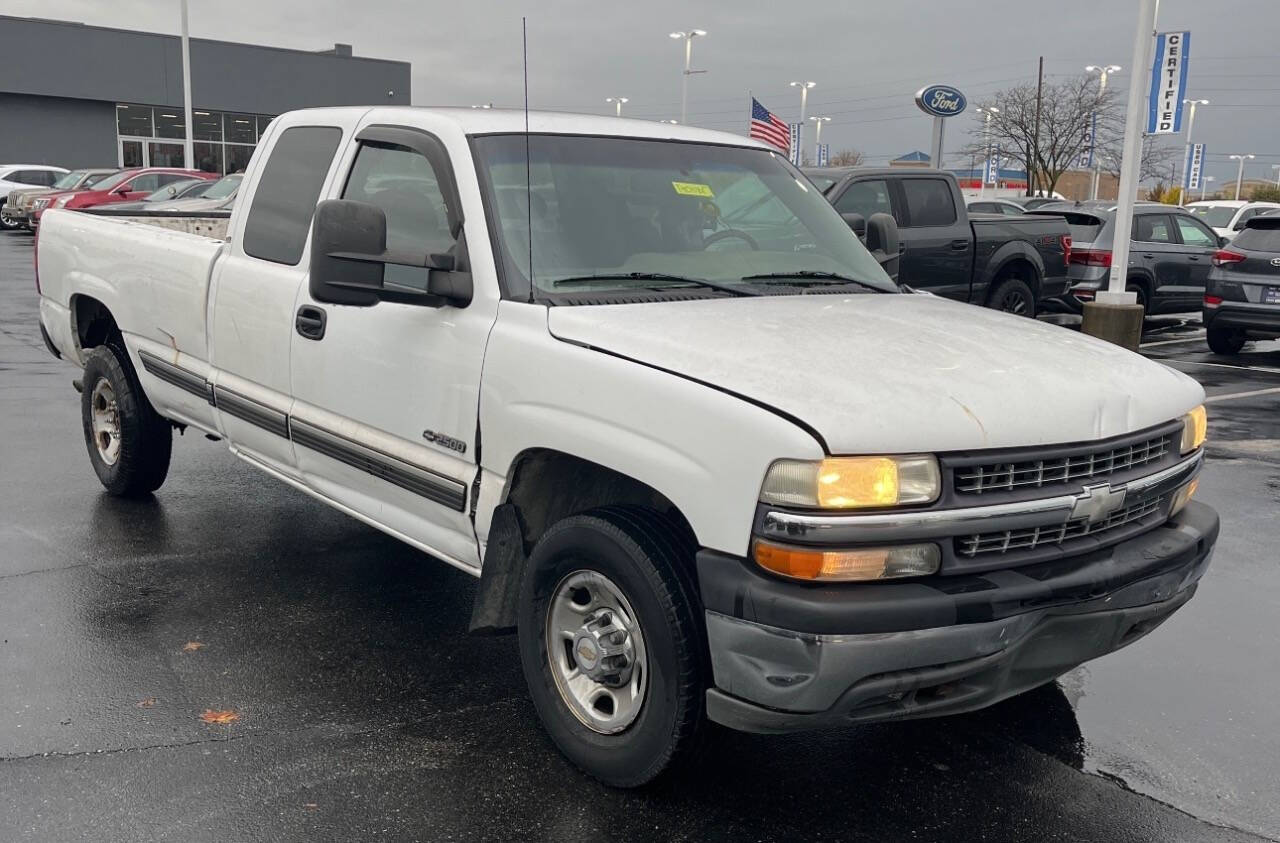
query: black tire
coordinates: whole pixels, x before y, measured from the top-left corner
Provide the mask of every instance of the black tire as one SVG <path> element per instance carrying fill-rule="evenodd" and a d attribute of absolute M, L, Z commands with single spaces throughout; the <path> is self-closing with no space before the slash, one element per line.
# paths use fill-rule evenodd
<path fill-rule="evenodd" d="M 96 347 L 88 352 L 84 371 L 82 395 L 82 423 L 86 445 L 94 470 L 105 488 L 112 495 L 124 497 L 144 496 L 159 488 L 165 480 L 169 468 L 172 446 L 172 426 L 156 412 L 142 391 L 125 350 L 117 345 Z M 114 416 L 118 445 L 113 458 L 108 458 L 109 447 L 100 447 L 101 432 L 94 428 L 95 402 L 99 411 L 110 413 L 110 401 L 105 399 L 106 391 L 98 389 L 101 383 L 109 390 L 115 406 Z"/>
<path fill-rule="evenodd" d="M 1210 350 L 1217 354 L 1226 355 L 1236 355 L 1241 351 L 1246 342 L 1246 338 L 1242 330 L 1230 328 L 1209 328 L 1206 332 L 1207 343 Z"/>
<path fill-rule="evenodd" d="M 522 581 L 518 625 L 521 660 L 530 695 L 546 731 L 563 754 L 582 770 L 613 787 L 638 787 L 691 760 L 706 733 L 705 692 L 710 673 L 703 616 L 692 574 L 694 548 L 673 523 L 653 511 L 628 507 L 608 507 L 569 517 L 553 525 L 537 543 L 526 565 Z M 645 692 L 636 719 L 622 731 L 607 735 L 588 727 L 569 706 L 553 678 L 547 643 L 548 614 L 553 593 L 569 574 L 584 570 L 602 574 L 622 589 L 640 625 L 647 655 Z"/>
<path fill-rule="evenodd" d="M 0 227 L 7 231 L 15 231 L 22 227 L 21 223 L 0 217 Z"/>
<path fill-rule="evenodd" d="M 1032 317 L 1036 316 L 1037 306 L 1034 294 L 1030 286 L 1024 281 L 1016 277 L 1008 277 L 997 283 L 989 298 L 989 306 L 1000 311 L 1023 316 Z"/>

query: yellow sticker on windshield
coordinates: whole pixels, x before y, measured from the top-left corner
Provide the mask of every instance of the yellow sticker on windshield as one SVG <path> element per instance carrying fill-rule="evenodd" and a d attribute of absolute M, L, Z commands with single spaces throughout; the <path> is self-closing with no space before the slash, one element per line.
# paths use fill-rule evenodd
<path fill-rule="evenodd" d="M 709 185 L 705 184 L 673 181 L 672 184 L 676 192 L 681 195 L 714 198 L 714 195 Z"/>

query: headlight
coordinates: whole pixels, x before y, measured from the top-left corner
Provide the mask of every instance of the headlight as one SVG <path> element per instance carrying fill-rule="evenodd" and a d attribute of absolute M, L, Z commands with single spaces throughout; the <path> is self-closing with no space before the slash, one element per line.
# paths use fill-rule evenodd
<path fill-rule="evenodd" d="M 1180 452 L 1184 455 L 1193 451 L 1202 446 L 1205 441 L 1207 433 L 1207 417 L 1205 409 L 1202 404 L 1184 416 L 1183 420 L 1184 426 L 1181 441 Z"/>
<path fill-rule="evenodd" d="M 75 196 L 68 195 L 68 196 L 59 197 L 54 203 L 54 207 L 58 208 L 62 208 L 66 206 Z"/>
<path fill-rule="evenodd" d="M 813 508 L 848 509 L 927 503 L 934 501 L 940 493 L 940 474 L 936 459 L 930 455 L 891 456 L 830 457 L 819 461 L 780 460 L 770 465 L 761 492 L 761 500 L 767 503 Z"/>
<path fill-rule="evenodd" d="M 805 548 L 780 544 L 758 539 L 753 543 L 753 558 L 762 568 L 792 579 L 832 581 L 858 581 L 928 575 L 936 573 L 939 568 L 941 555 L 939 547 L 932 543 L 876 548 L 862 548 L 839 550 Z"/>
<path fill-rule="evenodd" d="M 48 205 L 50 200 L 46 198 L 41 198 L 34 201 L 33 205 L 33 209 L 40 210 L 38 209 L 43 209 Z"/>

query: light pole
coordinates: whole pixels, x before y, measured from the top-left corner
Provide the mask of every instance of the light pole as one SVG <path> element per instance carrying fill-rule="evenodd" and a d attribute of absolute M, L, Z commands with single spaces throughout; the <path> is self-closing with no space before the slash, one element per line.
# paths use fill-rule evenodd
<path fill-rule="evenodd" d="M 822 116 L 813 116 L 808 118 L 811 121 L 815 122 L 815 152 L 814 165 L 819 167 L 821 156 L 821 144 L 820 140 L 823 123 L 832 121 L 830 117 Z"/>
<path fill-rule="evenodd" d="M 622 112 L 622 106 L 630 100 L 626 97 L 607 97 L 604 101 L 615 105 L 615 110 L 616 116 L 620 117 Z"/>
<path fill-rule="evenodd" d="M 1208 183 L 1217 180 L 1212 176 L 1203 176 L 1201 180 L 1202 186 L 1201 201 L 1205 200 L 1207 193 Z"/>
<path fill-rule="evenodd" d="M 1182 206 L 1187 203 L 1185 194 L 1189 188 L 1190 161 L 1192 144 L 1192 134 L 1197 106 L 1210 104 L 1208 99 L 1184 99 L 1182 103 L 1190 105 L 1190 111 L 1188 117 L 1187 131 L 1183 162 L 1184 164 L 1181 186 L 1180 197 Z"/>
<path fill-rule="evenodd" d="M 692 42 L 695 37 L 702 37 L 707 35 L 707 31 L 699 29 L 692 29 L 688 31 L 670 32 L 669 37 L 673 39 L 684 41 L 685 50 L 684 65 L 682 78 L 681 123 L 687 122 L 687 97 L 689 76 L 696 73 L 705 73 L 705 70 L 691 70 L 691 58 Z"/>
<path fill-rule="evenodd" d="M 1253 154 L 1233 154 L 1228 157 L 1232 160 L 1239 160 L 1239 165 L 1234 198 L 1238 201 L 1240 197 L 1244 163 L 1248 159 L 1253 159 L 1257 156 Z"/>
<path fill-rule="evenodd" d="M 800 152 L 803 148 L 802 132 L 806 119 L 807 93 L 810 89 L 816 86 L 817 83 L 812 81 L 791 81 L 790 86 L 800 88 L 801 96 L 800 118 L 797 130 L 797 141 L 796 146 L 798 159 L 800 156 Z"/>
<path fill-rule="evenodd" d="M 980 106 L 975 109 L 976 112 L 984 115 L 984 137 L 986 141 L 986 164 L 980 179 L 980 188 L 979 199 L 985 195 L 985 188 L 987 181 L 987 175 L 992 163 L 991 142 L 991 121 L 993 116 L 1000 113 L 998 108 L 993 106 Z"/>
<path fill-rule="evenodd" d="M 184 116 L 184 167 L 191 170 L 194 166 L 193 141 L 193 114 L 191 85 L 188 0 L 181 0 L 180 8 L 181 14 L 181 54 L 183 73 Z"/>
<path fill-rule="evenodd" d="M 1277 187 L 1280 188 L 1280 164 L 1273 164 L 1272 167 L 1273 170 L 1277 171 Z"/>
<path fill-rule="evenodd" d="M 1112 73 L 1118 72 L 1123 69 L 1117 65 L 1108 65 L 1104 66 L 1090 65 L 1085 68 L 1087 72 L 1099 74 L 1099 100 L 1100 104 L 1106 88 L 1108 76 Z M 1092 156 L 1094 164 L 1091 185 L 1090 198 L 1097 201 L 1100 179 L 1100 160 L 1097 152 L 1099 139 L 1095 136 L 1092 141 L 1094 151 Z M 1092 130 L 1096 136 L 1096 119 Z"/>

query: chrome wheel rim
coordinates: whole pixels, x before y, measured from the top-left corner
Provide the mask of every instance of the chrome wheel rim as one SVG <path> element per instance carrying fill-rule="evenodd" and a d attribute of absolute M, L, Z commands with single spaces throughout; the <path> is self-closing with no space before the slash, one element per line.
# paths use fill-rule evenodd
<path fill-rule="evenodd" d="M 100 378 L 95 385 L 90 396 L 91 412 L 91 433 L 100 458 L 106 465 L 114 465 L 118 459 L 120 450 L 120 426 L 118 405 L 114 391 L 109 381 L 105 378 Z"/>
<path fill-rule="evenodd" d="M 582 724 L 599 734 L 615 734 L 628 728 L 642 711 L 647 685 L 647 656 L 643 634 L 636 616 L 623 592 L 612 580 L 596 571 L 578 570 L 565 576 L 554 589 L 547 611 L 546 642 L 550 670 L 563 702 Z"/>

